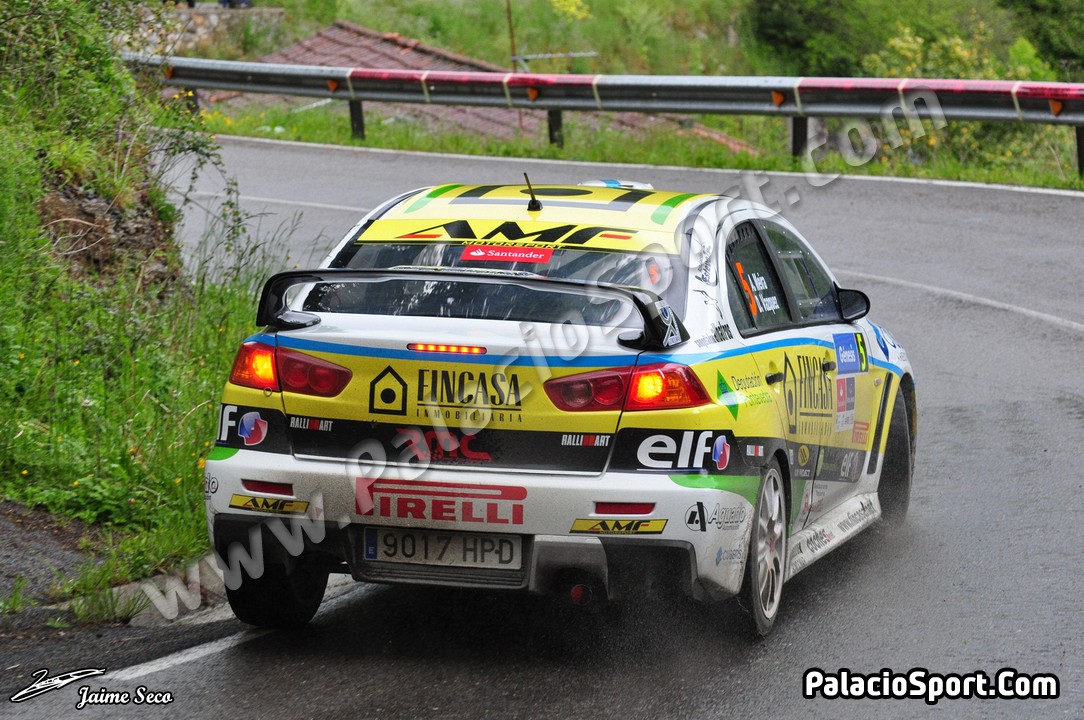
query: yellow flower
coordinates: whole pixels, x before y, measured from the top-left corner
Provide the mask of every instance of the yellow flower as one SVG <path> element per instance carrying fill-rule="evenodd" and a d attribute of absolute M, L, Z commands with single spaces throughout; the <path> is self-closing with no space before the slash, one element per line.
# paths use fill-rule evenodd
<path fill-rule="evenodd" d="M 202 458 L 198 461 L 198 466 L 201 470 L 205 468 L 206 460 Z"/>
<path fill-rule="evenodd" d="M 25 353 L 19 353 L 18 357 L 21 361 L 21 359 L 25 359 Z"/>
<path fill-rule="evenodd" d="M 25 469 L 21 471 L 21 473 L 24 477 L 25 476 L 29 474 L 29 471 Z"/>
<path fill-rule="evenodd" d="M 78 365 L 82 362 L 78 359 L 77 359 L 73 361 L 74 366 L 75 365 Z"/>
<path fill-rule="evenodd" d="M 79 485 L 79 481 L 77 480 L 73 482 L 73 487 L 77 487 Z"/>

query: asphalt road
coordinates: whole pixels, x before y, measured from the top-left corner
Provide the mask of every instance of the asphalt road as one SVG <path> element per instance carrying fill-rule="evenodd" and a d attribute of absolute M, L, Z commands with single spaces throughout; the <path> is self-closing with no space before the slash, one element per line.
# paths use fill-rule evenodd
<path fill-rule="evenodd" d="M 175 655 L 175 641 L 154 652 L 153 638 L 126 655 L 105 631 L 98 648 L 73 649 L 50 674 L 109 664 L 106 674 L 3 709 L 11 717 L 360 718 L 541 718 L 577 716 L 628 718 L 819 717 L 1084 718 L 1084 543 L 1075 524 L 1084 509 L 1084 375 L 1079 360 L 1084 349 L 1084 233 L 1084 195 L 930 183 L 841 179 L 818 188 L 801 176 L 740 175 L 732 172 L 565 164 L 348 150 L 223 139 L 223 159 L 239 181 L 243 203 L 265 229 L 300 211 L 292 238 L 271 264 L 278 269 L 322 256 L 365 210 L 398 191 L 444 182 L 518 182 L 526 170 L 535 184 L 615 176 L 652 182 L 656 187 L 698 191 L 733 190 L 777 204 L 806 233 L 844 282 L 871 295 L 874 317 L 908 349 L 918 380 L 920 432 L 911 515 L 900 531 L 867 533 L 798 575 L 785 589 L 783 612 L 771 637 L 755 642 L 741 634 L 735 606 L 710 606 L 668 597 L 645 597 L 603 615 L 569 614 L 540 599 L 510 595 L 359 586 L 326 603 L 306 633 L 260 633 L 228 620 L 200 626 L 199 635 L 222 638 Z M 810 668 L 868 674 L 922 668 L 939 674 L 1000 671 L 1058 675 L 1061 697 L 1050 700 L 832 700 L 803 698 L 803 674 Z M 132 694 L 140 687 L 173 694 L 170 705 L 89 706 L 76 711 L 79 684 Z M 197 185 L 195 199 L 208 207 L 220 188 L 210 178 Z M 185 237 L 197 238 L 202 221 L 192 218 Z"/>

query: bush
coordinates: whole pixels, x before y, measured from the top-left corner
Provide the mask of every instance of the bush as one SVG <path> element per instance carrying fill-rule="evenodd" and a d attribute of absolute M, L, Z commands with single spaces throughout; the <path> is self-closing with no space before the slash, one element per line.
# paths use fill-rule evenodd
<path fill-rule="evenodd" d="M 1055 72 L 1038 57 L 1034 47 L 1021 37 L 1009 48 L 1004 61 L 995 55 L 991 35 L 983 21 L 976 21 L 968 38 L 953 36 L 925 39 L 902 24 L 882 52 L 868 55 L 862 60 L 862 70 L 869 76 L 900 78 L 946 78 L 1004 80 L 1054 80 Z M 946 158 L 963 164 L 1008 165 L 1022 158 L 1045 156 L 1054 158 L 1057 166 L 1064 165 L 1060 160 L 1071 156 L 1063 128 L 1015 123 L 952 122 L 943 131 L 937 131 L 925 120 L 922 135 L 912 134 L 908 128 L 899 128 L 905 142 L 901 149 L 882 145 L 880 161 L 886 163 L 922 163 Z"/>

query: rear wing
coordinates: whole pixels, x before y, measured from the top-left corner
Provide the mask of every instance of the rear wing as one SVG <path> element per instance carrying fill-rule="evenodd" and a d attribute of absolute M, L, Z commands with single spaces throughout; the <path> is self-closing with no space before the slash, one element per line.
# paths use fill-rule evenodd
<path fill-rule="evenodd" d="M 619 342 L 627 347 L 642 350 L 664 350 L 685 343 L 690 336 L 680 319 L 666 301 L 656 294 L 643 289 L 597 282 L 553 279 L 527 274 L 459 269 L 399 269 L 377 270 L 333 268 L 282 272 L 269 278 L 264 285 L 259 302 L 256 319 L 256 325 L 274 330 L 289 330 L 318 325 L 321 318 L 314 313 L 290 309 L 287 296 L 291 288 L 322 283 L 375 282 L 390 280 L 426 280 L 478 284 L 514 285 L 537 290 L 564 290 L 579 293 L 592 293 L 629 300 L 641 318 L 642 330 L 636 333 L 626 333 L 618 337 Z"/>

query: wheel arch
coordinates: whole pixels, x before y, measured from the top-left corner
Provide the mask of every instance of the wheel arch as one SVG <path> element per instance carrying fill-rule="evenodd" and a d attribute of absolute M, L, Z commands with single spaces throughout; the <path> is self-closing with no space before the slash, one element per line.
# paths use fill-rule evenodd
<path fill-rule="evenodd" d="M 794 518 L 794 509 L 793 504 L 795 495 L 801 495 L 793 491 L 792 482 L 792 477 L 788 455 L 783 448 L 779 448 L 775 452 L 772 457 L 776 461 L 781 473 L 782 483 L 784 490 L 784 503 L 787 520 L 787 530 L 789 534 Z"/>
<path fill-rule="evenodd" d="M 912 457 L 914 454 L 918 433 L 917 420 L 917 399 L 914 379 L 909 373 L 905 373 L 901 378 L 900 383 L 900 389 L 903 394 L 908 421 L 909 436 L 911 447 Z"/>

